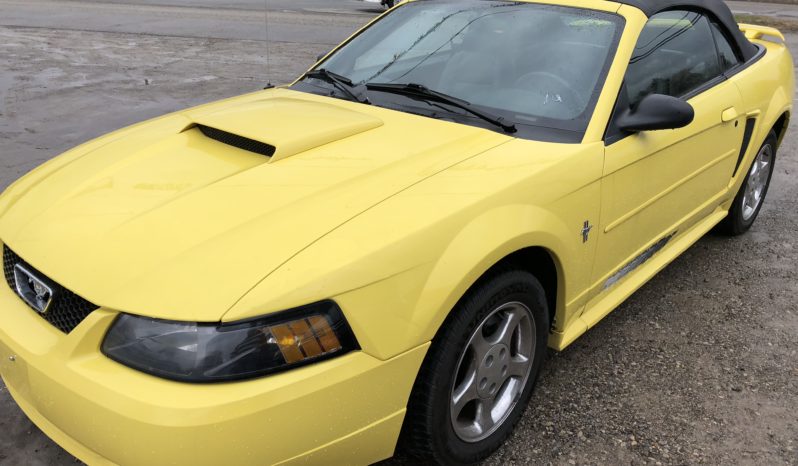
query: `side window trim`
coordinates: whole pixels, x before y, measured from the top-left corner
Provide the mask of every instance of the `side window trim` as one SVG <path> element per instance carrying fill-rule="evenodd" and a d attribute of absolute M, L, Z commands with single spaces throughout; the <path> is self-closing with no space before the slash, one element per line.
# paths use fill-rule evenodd
<path fill-rule="evenodd" d="M 710 17 L 702 12 L 686 8 L 666 9 L 650 17 L 640 33 L 633 57 L 627 69 L 627 85 L 630 92 L 629 97 L 633 105 L 643 96 L 650 93 L 662 93 L 676 97 L 691 92 L 707 84 L 725 71 L 721 63 Z"/>
<path fill-rule="evenodd" d="M 742 66 L 746 63 L 742 58 L 742 53 L 736 41 L 730 40 L 729 34 L 725 27 L 715 18 L 708 14 L 706 16 L 710 23 L 711 27 L 715 27 L 719 31 L 721 36 L 731 48 L 732 52 L 737 60 L 736 64 L 723 72 L 724 76 L 728 72 L 736 69 Z M 718 59 L 722 69 L 722 60 L 717 37 L 712 33 L 713 41 L 714 41 Z"/>
<path fill-rule="evenodd" d="M 742 62 L 737 66 L 732 68 L 714 80 L 679 98 L 687 100 L 697 96 L 726 81 L 735 75 L 743 71 L 753 64 L 761 59 L 766 53 L 766 48 L 758 44 L 754 44 L 758 47 L 758 52 L 746 62 Z M 622 109 L 622 105 L 629 100 L 625 95 L 626 89 L 624 81 L 618 95 L 605 131 L 604 139 L 605 147 L 620 141 L 631 135 L 630 133 L 624 133 L 617 129 L 615 122 L 618 115 Z"/>
<path fill-rule="evenodd" d="M 743 71 L 753 64 L 758 61 L 766 54 L 767 50 L 765 47 L 759 44 L 752 44 L 758 49 L 755 55 L 751 57 L 748 61 L 744 62 L 740 62 L 737 66 L 731 68 L 724 73 L 724 76 L 728 79 L 737 74 Z"/>
<path fill-rule="evenodd" d="M 610 122 L 605 133 L 604 141 L 606 146 L 612 145 L 632 134 L 624 133 L 617 128 L 615 124 L 616 119 L 621 111 L 625 110 L 622 106 L 624 102 L 628 102 L 628 96 L 624 95 L 627 91 L 625 82 L 621 85 L 621 90 L 610 118 Z M 687 101 L 695 97 L 716 87 L 729 79 L 725 74 L 721 74 L 697 88 L 685 94 L 675 97 Z"/>
<path fill-rule="evenodd" d="M 739 48 L 736 43 L 730 42 L 732 49 L 739 60 L 738 64 L 721 73 L 720 75 L 686 94 L 677 97 L 686 101 L 691 99 L 721 84 L 750 66 L 761 59 L 766 54 L 766 49 L 762 45 L 754 44 L 758 50 L 756 54 L 746 61 L 742 61 Z M 629 99 L 628 98 L 625 79 L 622 83 L 611 114 L 606 127 L 603 139 L 605 147 L 616 143 L 633 134 L 623 132 L 618 129 L 615 123 L 618 116 L 625 108 L 621 108 L 624 104 L 628 106 Z M 708 21 L 715 22 L 714 18 L 705 12 L 695 11 L 706 17 Z M 715 42 L 716 55 L 720 62 L 720 57 L 717 51 L 717 43 Z M 726 34 L 725 29 L 721 27 L 720 30 L 725 38 Z M 657 13 L 660 13 L 669 10 L 664 10 Z M 713 42 L 716 40 L 713 34 Z"/>
<path fill-rule="evenodd" d="M 678 98 L 686 101 L 691 99 L 711 89 L 728 80 L 728 77 L 723 73 L 722 73 L 698 87 L 682 95 L 676 96 Z"/>
<path fill-rule="evenodd" d="M 714 20 L 708 17 L 707 18 L 709 23 L 711 34 L 712 39 L 715 50 L 718 66 L 721 71 L 721 75 L 724 75 L 725 71 L 726 71 L 723 66 L 723 60 L 721 56 L 721 53 L 717 38 L 712 29 L 717 26 Z M 736 56 L 736 50 L 735 52 L 733 48 L 733 52 Z M 721 35 L 723 35 L 723 31 L 721 29 Z M 738 61 L 739 63 L 739 56 Z"/>

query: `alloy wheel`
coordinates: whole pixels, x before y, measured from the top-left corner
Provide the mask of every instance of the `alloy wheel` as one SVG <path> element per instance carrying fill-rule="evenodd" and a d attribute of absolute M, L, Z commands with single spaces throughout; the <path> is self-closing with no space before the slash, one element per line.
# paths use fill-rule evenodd
<path fill-rule="evenodd" d="M 741 206 L 743 220 L 748 221 L 754 216 L 763 200 L 773 166 L 773 150 L 770 144 L 766 144 L 761 149 L 753 163 L 749 172 Z"/>
<path fill-rule="evenodd" d="M 456 374 L 450 397 L 450 417 L 455 434 L 463 441 L 473 443 L 487 438 L 503 424 L 515 407 L 528 381 L 536 347 L 536 326 L 531 310 L 521 302 L 510 302 L 497 307 L 474 330 L 456 366 Z"/>

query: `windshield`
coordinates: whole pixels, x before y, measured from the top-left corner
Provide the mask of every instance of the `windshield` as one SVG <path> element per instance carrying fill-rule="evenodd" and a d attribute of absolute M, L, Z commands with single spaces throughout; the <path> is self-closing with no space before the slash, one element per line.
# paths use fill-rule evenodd
<path fill-rule="evenodd" d="M 538 126 L 580 132 L 585 130 L 620 35 L 622 18 L 616 15 L 584 9 L 529 3 L 492 0 L 439 0 L 409 3 L 396 9 L 351 40 L 319 66 L 351 80 L 355 85 L 373 83 L 418 84 L 499 114 L 516 124 Z M 371 99 L 379 91 L 368 91 Z"/>

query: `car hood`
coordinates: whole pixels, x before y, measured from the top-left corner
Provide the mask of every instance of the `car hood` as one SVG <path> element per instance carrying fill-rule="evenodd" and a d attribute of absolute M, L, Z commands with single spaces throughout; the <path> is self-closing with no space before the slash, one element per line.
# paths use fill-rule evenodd
<path fill-rule="evenodd" d="M 496 132 L 355 103 L 279 89 L 244 96 L 163 117 L 105 137 L 34 172 L 10 188 L 0 203 L 0 240 L 51 279 L 100 306 L 158 318 L 214 322 L 266 276 L 327 233 L 398 192 L 461 161 L 511 139 Z"/>

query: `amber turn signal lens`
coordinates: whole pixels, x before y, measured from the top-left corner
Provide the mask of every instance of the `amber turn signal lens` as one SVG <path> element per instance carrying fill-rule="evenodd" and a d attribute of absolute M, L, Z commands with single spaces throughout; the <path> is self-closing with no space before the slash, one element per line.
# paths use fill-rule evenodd
<path fill-rule="evenodd" d="M 220 323 L 205 323 L 169 321 L 125 314 L 120 314 L 107 332 L 101 348 L 104 355 L 117 362 L 137 370 L 166 379 L 192 383 L 225 382 L 255 378 L 342 356 L 359 348 L 357 341 L 339 306 L 330 299 L 248 320 Z"/>
<path fill-rule="evenodd" d="M 341 350 L 343 347 L 326 317 L 320 314 L 272 326 L 268 329 L 274 337 L 286 363 L 294 363 L 324 355 Z"/>

